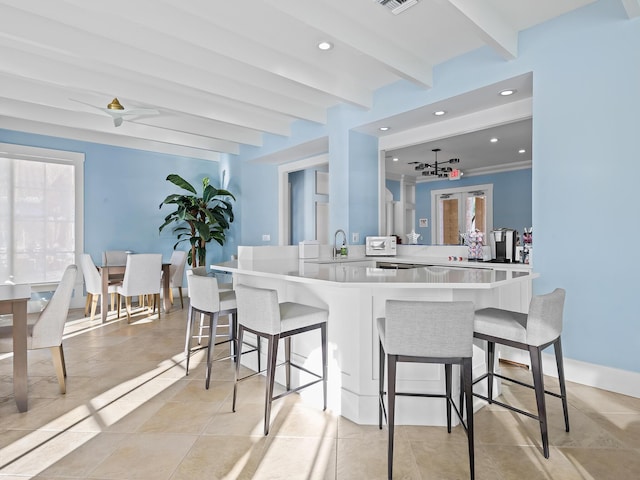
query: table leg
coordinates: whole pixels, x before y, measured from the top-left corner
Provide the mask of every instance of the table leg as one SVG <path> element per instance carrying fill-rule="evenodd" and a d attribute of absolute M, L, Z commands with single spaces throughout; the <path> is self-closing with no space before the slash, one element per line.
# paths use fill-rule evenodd
<path fill-rule="evenodd" d="M 26 412 L 28 408 L 28 366 L 27 343 L 27 299 L 13 301 L 12 307 L 13 313 L 13 377 L 15 401 L 20 412 Z"/>
<path fill-rule="evenodd" d="M 168 313 L 171 307 L 170 290 L 170 264 L 163 264 L 162 268 L 163 270 L 163 277 L 162 275 L 163 283 L 163 298 L 164 312 Z"/>
<path fill-rule="evenodd" d="M 108 292 L 109 280 L 109 267 L 104 265 L 101 269 L 101 292 L 101 319 L 102 323 L 105 323 L 107 319 L 108 307 L 109 296 Z"/>

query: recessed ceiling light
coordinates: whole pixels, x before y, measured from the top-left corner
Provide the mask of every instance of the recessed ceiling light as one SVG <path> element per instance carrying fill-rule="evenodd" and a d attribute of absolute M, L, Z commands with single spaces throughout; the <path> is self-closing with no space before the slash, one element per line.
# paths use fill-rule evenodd
<path fill-rule="evenodd" d="M 498 93 L 502 96 L 509 96 L 514 94 L 518 90 L 512 89 L 506 89 Z"/>
<path fill-rule="evenodd" d="M 399 158 L 398 157 L 394 157 L 393 160 L 394 162 L 398 162 L 399 160 Z"/>
<path fill-rule="evenodd" d="M 527 151 L 524 149 L 519 149 L 518 153 L 521 154 L 525 153 Z"/>
<path fill-rule="evenodd" d="M 386 126 L 381 126 L 383 127 L 379 127 L 379 130 L 382 131 L 388 131 L 390 127 Z"/>
<path fill-rule="evenodd" d="M 498 138 L 494 138 L 496 137 L 490 139 L 491 144 L 492 143 L 494 143 L 498 142 Z"/>
<path fill-rule="evenodd" d="M 437 110 L 439 111 L 435 111 L 432 113 L 436 116 L 441 116 L 446 114 L 446 111 L 442 110 Z"/>
<path fill-rule="evenodd" d="M 333 48 L 333 44 L 329 42 L 325 41 L 321 41 L 323 42 L 318 43 L 317 47 L 321 50 L 325 50 L 323 51 L 329 50 Z"/>

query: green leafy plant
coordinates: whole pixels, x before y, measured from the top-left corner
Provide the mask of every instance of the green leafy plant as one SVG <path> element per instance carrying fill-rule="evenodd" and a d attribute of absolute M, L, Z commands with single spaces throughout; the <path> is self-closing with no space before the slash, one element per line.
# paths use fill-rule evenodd
<path fill-rule="evenodd" d="M 194 267 L 206 265 L 206 245 L 212 240 L 223 246 L 226 239 L 226 233 L 234 219 L 233 209 L 230 199 L 236 200 L 233 194 L 226 190 L 216 188 L 209 184 L 209 178 L 205 176 L 202 180 L 203 191 L 201 197 L 192 185 L 177 174 L 169 174 L 166 180 L 191 193 L 189 194 L 173 194 L 166 197 L 160 205 L 175 205 L 176 209 L 165 217 L 164 222 L 159 228 L 159 232 L 169 225 L 177 224 L 173 231 L 177 236 L 178 240 L 174 246 L 174 250 L 182 242 L 188 241 L 190 245 L 188 256 L 188 264 Z"/>

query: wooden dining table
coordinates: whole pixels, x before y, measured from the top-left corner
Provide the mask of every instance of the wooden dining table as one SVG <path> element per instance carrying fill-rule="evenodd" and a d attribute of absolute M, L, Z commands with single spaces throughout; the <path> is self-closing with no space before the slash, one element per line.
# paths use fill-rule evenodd
<path fill-rule="evenodd" d="M 101 278 L 101 317 L 102 323 L 105 323 L 107 319 L 108 303 L 109 298 L 108 297 L 109 277 L 112 275 L 122 275 L 125 273 L 126 265 L 103 265 L 99 267 Z M 169 312 L 171 307 L 170 288 L 170 267 L 171 263 L 162 263 L 162 270 L 163 273 L 162 280 L 163 308 L 165 313 Z"/>
<path fill-rule="evenodd" d="M 0 314 L 12 314 L 13 354 L 13 384 L 15 401 L 20 412 L 26 412 L 28 408 L 28 365 L 27 342 L 27 303 L 31 295 L 31 289 L 30 285 L 0 285 Z"/>

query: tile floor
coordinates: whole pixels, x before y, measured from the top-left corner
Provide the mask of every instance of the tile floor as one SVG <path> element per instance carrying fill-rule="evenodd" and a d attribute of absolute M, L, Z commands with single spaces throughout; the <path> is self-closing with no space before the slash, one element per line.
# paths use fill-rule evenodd
<path fill-rule="evenodd" d="M 358 425 L 307 402 L 297 394 L 275 402 L 270 436 L 262 436 L 263 382 L 259 377 L 241 384 L 237 413 L 231 413 L 232 363 L 228 360 L 215 363 L 211 390 L 205 390 L 202 354 L 193 358 L 191 375 L 184 377 L 183 339 L 186 311 L 176 308 L 170 314 L 157 317 L 136 316 L 132 325 L 111 319 L 106 325 L 84 319 L 81 310 L 72 310 L 64 343 L 68 373 L 67 394 L 60 396 L 48 350 L 30 352 L 29 412 L 18 413 L 12 396 L 11 355 L 0 354 L 0 480 L 29 478 L 50 479 L 279 479 L 386 479 L 387 429 Z M 538 422 L 491 405 L 476 412 L 476 478 L 493 480 L 566 479 L 640 479 L 640 399 L 569 383 L 571 433 L 564 432 L 560 400 L 548 399 L 551 451 L 548 461 L 541 456 Z M 397 427 L 394 477 L 398 479 L 469 479 L 466 437 L 459 426 L 449 435 L 444 427 Z M 506 386 L 503 394 L 507 401 L 531 407 L 535 405 L 531 390 Z M 515 375 L 524 376 L 527 371 L 508 366 Z"/>

